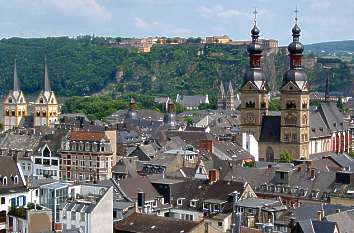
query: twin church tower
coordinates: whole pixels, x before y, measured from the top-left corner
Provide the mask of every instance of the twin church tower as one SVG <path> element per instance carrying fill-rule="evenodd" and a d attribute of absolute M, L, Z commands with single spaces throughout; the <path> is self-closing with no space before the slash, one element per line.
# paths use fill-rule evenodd
<path fill-rule="evenodd" d="M 299 39 L 301 30 L 298 25 L 296 16 L 294 26 L 292 30 L 293 41 L 288 46 L 290 65 L 289 70 L 284 74 L 280 91 L 281 108 L 280 115 L 269 115 L 268 111 L 269 103 L 269 93 L 270 89 L 261 67 L 262 47 L 258 40 L 260 32 L 256 24 L 256 19 L 254 26 L 251 31 L 252 42 L 247 48 L 250 59 L 250 68 L 245 75 L 240 91 L 241 97 L 241 133 L 252 134 L 258 141 L 260 160 L 267 161 L 279 160 L 281 152 L 287 151 L 295 158 L 302 158 L 307 159 L 309 155 L 309 85 L 307 76 L 302 66 L 302 60 L 304 48 Z"/>
<path fill-rule="evenodd" d="M 34 127 L 39 127 L 43 126 L 48 127 L 52 127 L 58 122 L 59 112 L 59 105 L 53 91 L 51 90 L 49 81 L 48 72 L 47 62 L 45 58 L 44 69 L 44 73 L 42 81 L 42 89 L 37 97 L 31 105 L 27 101 L 23 93 L 20 88 L 17 73 L 17 65 L 15 60 L 13 74 L 13 88 L 8 94 L 4 100 L 3 105 L 4 126 L 4 130 L 7 130 L 15 128 L 26 121 L 30 123 Z"/>

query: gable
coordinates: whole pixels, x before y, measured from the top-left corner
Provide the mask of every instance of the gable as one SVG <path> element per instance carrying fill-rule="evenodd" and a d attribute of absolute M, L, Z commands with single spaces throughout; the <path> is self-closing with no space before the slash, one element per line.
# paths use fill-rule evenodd
<path fill-rule="evenodd" d="M 282 87 L 281 86 L 281 91 L 294 92 L 296 92 L 301 91 L 297 85 L 291 81 L 289 81 L 289 82 Z"/>
<path fill-rule="evenodd" d="M 258 88 L 253 82 L 249 81 L 245 83 L 240 89 L 242 91 L 256 91 L 260 90 Z"/>

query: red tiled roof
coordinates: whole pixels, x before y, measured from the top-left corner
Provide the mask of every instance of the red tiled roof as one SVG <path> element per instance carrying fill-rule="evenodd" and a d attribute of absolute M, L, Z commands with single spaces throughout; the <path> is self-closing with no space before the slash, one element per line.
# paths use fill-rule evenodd
<path fill-rule="evenodd" d="M 103 139 L 106 139 L 105 134 L 104 132 L 100 132 L 84 131 L 73 131 L 69 133 L 69 138 L 70 140 L 81 141 L 99 141 Z"/>

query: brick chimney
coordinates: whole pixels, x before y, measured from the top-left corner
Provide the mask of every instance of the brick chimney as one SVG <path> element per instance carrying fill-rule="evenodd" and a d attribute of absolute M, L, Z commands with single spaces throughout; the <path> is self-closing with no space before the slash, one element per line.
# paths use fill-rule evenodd
<path fill-rule="evenodd" d="M 217 182 L 220 178 L 220 174 L 219 170 L 215 169 L 213 169 L 209 171 L 209 182 L 212 183 Z"/>
<path fill-rule="evenodd" d="M 213 142 L 212 140 L 208 139 L 201 139 L 199 145 L 199 149 L 201 150 L 205 150 L 209 152 L 210 153 L 212 152 Z"/>

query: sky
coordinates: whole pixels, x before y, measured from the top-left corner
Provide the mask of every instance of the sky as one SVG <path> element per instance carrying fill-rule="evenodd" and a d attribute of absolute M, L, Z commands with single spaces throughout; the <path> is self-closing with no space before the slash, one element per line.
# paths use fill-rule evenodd
<path fill-rule="evenodd" d="M 85 34 L 101 36 L 124 37 L 136 37 L 159 36 L 203 37 L 211 35 L 228 35 L 235 40 L 249 39 L 250 29 L 253 23 L 253 13 L 255 6 L 258 12 L 257 23 L 261 31 L 261 38 L 270 38 L 278 40 L 280 45 L 287 45 L 291 39 L 291 29 L 294 23 L 294 9 L 298 7 L 299 24 L 302 30 L 301 41 L 306 44 L 328 41 L 354 39 L 354 14 L 352 10 L 354 6 L 354 0 L 0 0 L 0 38 L 19 37 L 75 36 Z"/>

